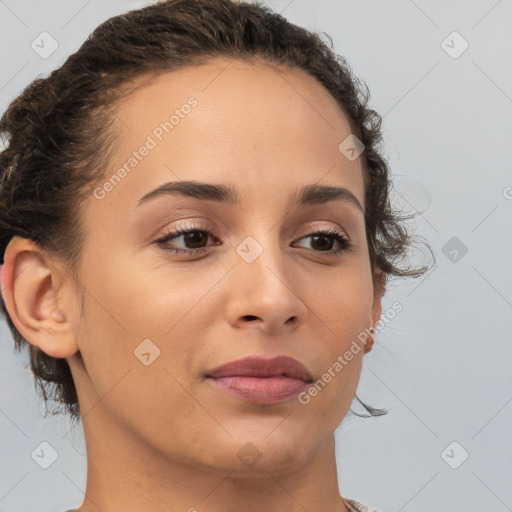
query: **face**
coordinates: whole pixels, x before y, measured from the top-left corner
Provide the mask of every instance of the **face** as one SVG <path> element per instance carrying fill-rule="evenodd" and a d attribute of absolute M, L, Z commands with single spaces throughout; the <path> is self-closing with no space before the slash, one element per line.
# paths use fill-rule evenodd
<path fill-rule="evenodd" d="M 119 143 L 110 170 L 83 207 L 86 236 L 81 265 L 82 285 L 84 289 L 84 315 L 75 325 L 79 352 L 69 359 L 84 413 L 102 398 L 86 417 L 88 422 L 101 417 L 160 454 L 191 466 L 244 470 L 241 454 L 248 450 L 260 455 L 256 469 L 287 470 L 311 458 L 328 439 L 346 415 L 356 390 L 364 351 L 358 335 L 378 320 L 381 306 L 373 285 L 365 232 L 363 172 L 361 158 L 349 161 L 337 147 L 351 132 L 349 122 L 333 98 L 316 80 L 298 69 L 274 69 L 266 64 L 216 59 L 206 65 L 161 75 L 121 102 L 118 112 Z M 231 361 L 254 355 L 269 358 L 284 354 L 304 364 L 314 381 L 325 382 L 318 392 L 263 403 L 226 392 L 206 377 L 212 370 Z M 346 189 L 340 195 L 317 194 L 315 200 L 301 201 L 300 189 L 316 186 Z M 185 182 L 214 185 L 230 192 L 223 195 L 198 185 L 179 191 L 169 189 Z M 170 182 L 167 191 L 151 192 Z M 344 356 L 346 351 L 353 351 L 350 362 Z"/>

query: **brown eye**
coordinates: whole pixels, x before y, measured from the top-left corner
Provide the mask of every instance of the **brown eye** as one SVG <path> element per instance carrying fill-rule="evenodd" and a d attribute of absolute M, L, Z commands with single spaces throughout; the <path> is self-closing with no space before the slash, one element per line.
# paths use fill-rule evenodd
<path fill-rule="evenodd" d="M 201 227 L 190 225 L 186 225 L 184 226 L 180 226 L 174 230 L 169 231 L 155 242 L 164 249 L 173 252 L 195 254 L 203 252 L 206 250 L 208 238 L 213 236 L 211 232 Z M 170 245 L 170 240 L 177 240 L 182 239 L 181 245 L 185 246 L 184 248 L 176 247 L 174 242 Z"/>
<path fill-rule="evenodd" d="M 348 251 L 353 247 L 347 236 L 332 228 L 333 229 L 320 230 L 310 234 L 302 238 L 304 239 L 310 238 L 312 249 L 316 252 L 326 253 L 326 255 L 337 255 L 343 252 Z M 332 249 L 336 242 L 339 244 L 340 248 L 333 251 Z"/>

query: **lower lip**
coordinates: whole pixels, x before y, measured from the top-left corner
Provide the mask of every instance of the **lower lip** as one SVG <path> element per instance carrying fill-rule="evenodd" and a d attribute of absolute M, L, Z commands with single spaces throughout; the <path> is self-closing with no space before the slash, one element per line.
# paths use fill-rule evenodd
<path fill-rule="evenodd" d="M 230 376 L 231 377 L 211 378 L 207 379 L 218 388 L 238 397 L 254 403 L 269 404 L 281 402 L 297 396 L 301 392 L 308 388 L 309 384 L 301 380 L 284 376 L 266 377 Z"/>

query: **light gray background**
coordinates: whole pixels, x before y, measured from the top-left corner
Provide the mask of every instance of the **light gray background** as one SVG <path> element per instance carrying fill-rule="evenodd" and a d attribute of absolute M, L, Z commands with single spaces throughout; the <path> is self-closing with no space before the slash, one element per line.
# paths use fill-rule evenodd
<path fill-rule="evenodd" d="M 368 84 L 372 95 L 371 105 L 383 116 L 386 151 L 396 182 L 395 201 L 405 207 L 422 211 L 413 224 L 416 233 L 428 239 L 437 257 L 436 268 L 424 279 L 398 281 L 388 289 L 383 311 L 398 300 L 404 309 L 378 333 L 374 350 L 365 356 L 358 396 L 373 406 L 389 408 L 388 416 L 364 419 L 349 415 L 337 432 L 337 452 L 341 494 L 376 506 L 383 511 L 425 512 L 430 511 L 503 512 L 512 510 L 512 389 L 510 321 L 512 317 L 512 181 L 510 150 L 512 138 L 512 1 L 485 0 L 458 1 L 278 0 L 266 2 L 293 22 L 332 35 L 336 51 L 346 57 L 355 73 Z M 72 433 L 66 418 L 41 419 L 43 409 L 27 367 L 27 354 L 16 355 L 6 324 L 0 323 L 0 512 L 59 512 L 82 503 L 86 472 L 85 448 L 80 427 Z M 0 42 L 1 46 L 0 111 L 36 76 L 59 66 L 102 20 L 150 2 L 118 0 L 52 0 L 0 0 Z M 43 30 L 51 33 L 60 47 L 45 60 L 32 50 L 31 43 Z M 47 470 L 37 466 L 30 454 L 43 442 L 51 443 L 59 457 Z M 470 46 L 455 59 L 465 42 Z"/>

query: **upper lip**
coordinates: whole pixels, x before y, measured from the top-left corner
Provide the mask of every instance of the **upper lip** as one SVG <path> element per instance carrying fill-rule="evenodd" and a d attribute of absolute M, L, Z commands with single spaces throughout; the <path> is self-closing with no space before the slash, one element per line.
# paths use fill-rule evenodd
<path fill-rule="evenodd" d="M 232 361 L 208 372 L 207 376 L 214 378 L 237 376 L 264 377 L 285 376 L 302 380 L 308 383 L 312 381 L 311 375 L 305 366 L 297 360 L 287 356 L 277 356 L 270 359 L 258 356 L 248 357 Z"/>

